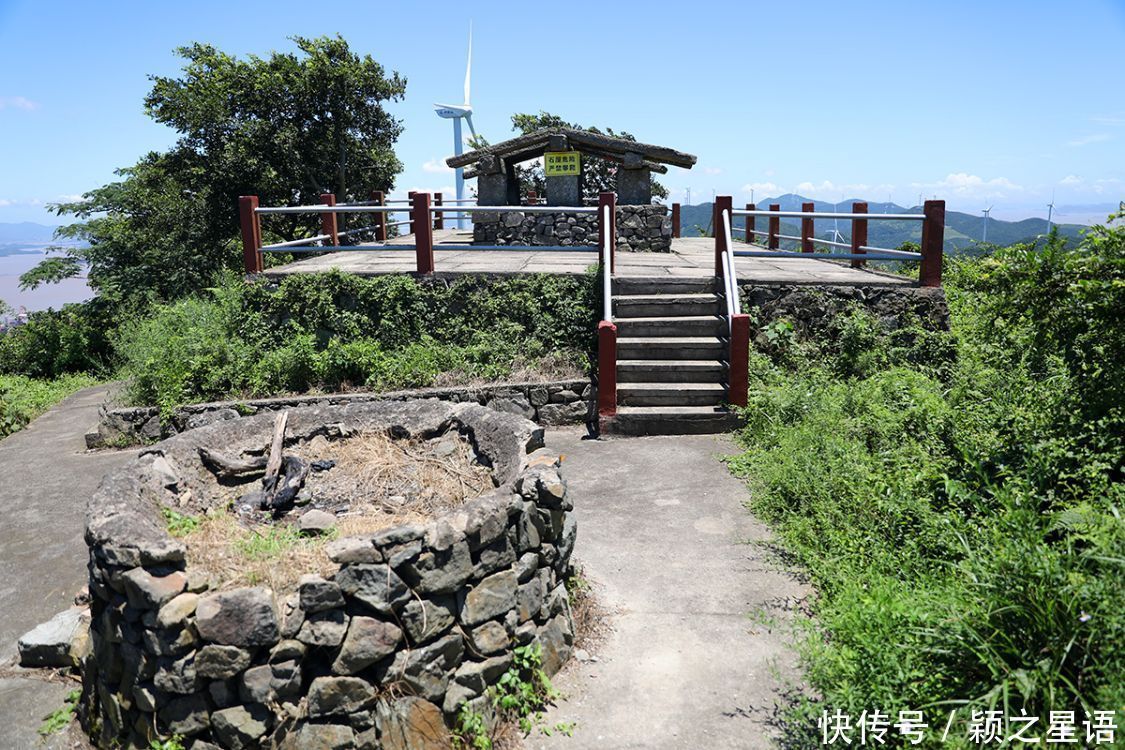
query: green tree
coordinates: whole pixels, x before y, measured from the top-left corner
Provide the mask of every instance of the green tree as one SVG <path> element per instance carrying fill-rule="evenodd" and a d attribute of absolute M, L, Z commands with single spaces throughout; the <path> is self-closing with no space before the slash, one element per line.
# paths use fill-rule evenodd
<path fill-rule="evenodd" d="M 144 304 L 178 298 L 209 286 L 218 270 L 241 268 L 237 196 L 256 193 L 266 206 L 316 202 L 319 192 L 335 192 L 340 201 L 365 197 L 370 190 L 390 190 L 402 166 L 392 149 L 403 127 L 383 106 L 404 96 L 406 80 L 371 59 L 352 52 L 344 39 L 339 37 L 293 38 L 297 51 L 240 59 L 199 43 L 176 50 L 185 61 L 180 77 L 152 77 L 153 86 L 144 103 L 151 118 L 176 130 L 181 137 L 169 151 L 148 153 L 133 166 L 118 170 L 119 180 L 86 193 L 80 201 L 57 204 L 53 210 L 79 220 L 57 232 L 60 238 L 79 240 L 82 247 L 63 247 L 64 257 L 49 259 L 20 279 L 26 288 L 72 276 L 87 265 L 90 285 L 112 303 Z M 319 234 L 317 215 L 269 216 L 262 225 L 267 241 Z"/>
<path fill-rule="evenodd" d="M 607 160 L 583 154 L 583 198 L 587 201 L 596 201 L 600 192 L 616 192 L 616 176 L 617 164 Z M 631 141 L 637 140 L 632 134 L 623 131 L 617 132 L 610 128 L 602 130 L 596 127 L 588 127 L 564 121 L 561 117 L 541 110 L 538 114 L 516 114 L 512 116 L 513 129 L 524 135 L 546 128 L 564 128 L 581 129 Z M 517 167 L 517 173 L 520 183 L 521 195 L 534 188 L 540 196 L 545 194 L 545 180 L 542 165 Z M 666 199 L 668 195 L 667 188 L 652 178 L 652 194 L 654 198 Z"/>

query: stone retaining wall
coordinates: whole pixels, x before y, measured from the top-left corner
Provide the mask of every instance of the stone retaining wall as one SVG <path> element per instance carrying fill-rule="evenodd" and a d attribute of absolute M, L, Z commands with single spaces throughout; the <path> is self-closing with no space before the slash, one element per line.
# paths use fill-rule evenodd
<path fill-rule="evenodd" d="M 510 211 L 476 213 L 473 217 L 473 241 L 478 244 L 530 246 L 597 246 L 599 217 L 594 213 L 526 213 L 514 208 Z M 670 252 L 672 237 L 671 217 L 669 207 L 660 205 L 618 205 L 616 211 L 617 237 L 616 250 L 620 252 Z"/>
<path fill-rule="evenodd" d="M 161 420 L 158 407 L 102 408 L 98 428 L 86 435 L 87 448 L 144 444 L 220 421 L 263 412 L 312 405 L 333 405 L 377 401 L 404 401 L 433 398 L 456 403 L 478 403 L 499 411 L 510 412 L 547 426 L 587 422 L 592 413 L 594 396 L 590 380 L 563 380 L 543 383 L 516 383 L 481 386 L 415 389 L 382 393 L 344 393 L 202 403 L 179 407 L 168 421 Z"/>
<path fill-rule="evenodd" d="M 216 590 L 185 562 L 185 546 L 167 533 L 160 511 L 179 493 L 200 488 L 199 447 L 221 445 L 233 455 L 268 442 L 274 417 L 267 414 L 224 422 L 165 440 L 105 479 L 89 505 L 86 538 L 90 550 L 91 652 L 83 662 L 83 721 L 99 746 L 149 747 L 150 740 L 178 733 L 190 750 L 268 746 L 286 748 L 385 748 L 448 747 L 447 725 L 463 702 L 487 714 L 486 688 L 510 667 L 515 645 L 540 644 L 545 671 L 555 673 L 572 651 L 573 627 L 564 580 L 577 534 L 558 457 L 543 449 L 543 430 L 525 419 L 474 405 L 418 401 L 369 403 L 290 410 L 288 442 L 382 430 L 398 437 L 430 437 L 455 428 L 472 442 L 481 461 L 491 465 L 499 488 L 424 526 L 400 526 L 363 537 L 343 538 L 327 543 L 334 574 L 303 576 L 298 592 L 279 600 L 269 588 L 250 587 Z"/>
<path fill-rule="evenodd" d="M 862 286 L 854 286 L 777 284 L 763 285 L 750 281 L 740 281 L 742 310 L 749 313 L 756 308 L 761 321 L 768 322 L 779 319 L 788 320 L 807 333 L 827 324 L 835 316 L 846 313 L 851 307 L 857 305 L 875 315 L 886 330 L 893 330 L 902 327 L 914 317 L 930 330 L 949 330 L 949 313 L 944 291 L 940 288 L 869 284 Z"/>

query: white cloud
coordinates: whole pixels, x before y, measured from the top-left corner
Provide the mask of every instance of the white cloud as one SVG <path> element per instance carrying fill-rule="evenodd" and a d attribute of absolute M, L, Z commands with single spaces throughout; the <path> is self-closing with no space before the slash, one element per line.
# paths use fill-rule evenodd
<path fill-rule="evenodd" d="M 83 194 L 61 194 L 57 196 L 57 200 L 63 202 L 72 203 L 77 202 L 81 202 L 85 200 Z"/>
<path fill-rule="evenodd" d="M 776 196 L 786 192 L 782 187 L 772 182 L 757 182 L 744 184 L 741 189 L 744 193 L 749 194 L 752 192 L 766 196 Z"/>
<path fill-rule="evenodd" d="M 1014 183 L 1005 177 L 998 177 L 987 180 L 979 176 L 966 173 L 951 173 L 941 180 L 931 183 L 912 183 L 913 188 L 936 191 L 939 198 L 944 195 L 971 198 L 1002 198 L 1014 193 L 1019 193 L 1025 191 L 1023 187 Z"/>
<path fill-rule="evenodd" d="M 31 111 L 39 108 L 39 103 L 22 96 L 16 96 L 6 97 L 0 96 L 0 110 L 11 108 L 27 111 Z"/>
<path fill-rule="evenodd" d="M 1081 137 L 1067 142 L 1067 145 L 1071 147 L 1080 147 L 1092 144 L 1111 140 L 1111 135 L 1107 133 L 1098 133 Z"/>
<path fill-rule="evenodd" d="M 11 201 L 7 199 L 0 199 L 0 207 L 6 207 L 12 205 L 12 201 Z"/>
<path fill-rule="evenodd" d="M 1077 186 L 1082 184 L 1083 182 L 1082 178 L 1075 175 L 1068 175 L 1059 181 L 1059 185 L 1068 186 Z"/>
<path fill-rule="evenodd" d="M 446 165 L 442 159 L 437 158 L 433 158 L 422 164 L 422 170 L 427 173 L 440 174 L 452 173 L 454 170 Z"/>
<path fill-rule="evenodd" d="M 719 175 L 724 171 L 720 168 L 714 167 L 704 167 L 703 172 L 708 175 Z"/>

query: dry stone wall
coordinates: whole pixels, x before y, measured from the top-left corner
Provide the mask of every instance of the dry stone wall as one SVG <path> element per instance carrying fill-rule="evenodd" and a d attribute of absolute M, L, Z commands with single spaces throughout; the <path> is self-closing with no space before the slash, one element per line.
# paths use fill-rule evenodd
<path fill-rule="evenodd" d="M 474 242 L 478 244 L 528 246 L 597 246 L 599 233 L 597 213 L 527 213 L 514 208 L 509 211 L 476 213 L 473 217 Z M 621 252 L 671 252 L 672 227 L 669 207 L 660 205 L 618 205 L 616 211 L 617 239 L 616 251 Z"/>
<path fill-rule="evenodd" d="M 589 380 L 562 380 L 549 382 L 508 383 L 486 386 L 415 389 L 381 393 L 342 393 L 201 403 L 178 407 L 167 421 L 162 419 L 157 407 L 102 408 L 97 428 L 86 435 L 87 448 L 149 443 L 189 430 L 226 420 L 259 413 L 312 405 L 337 405 L 378 401 L 405 401 L 421 399 L 436 399 L 457 403 L 477 403 L 496 410 L 516 414 L 546 426 L 581 423 L 588 421 L 593 413 L 593 390 Z"/>
<path fill-rule="evenodd" d="M 185 546 L 166 532 L 160 509 L 203 471 L 197 455 L 201 446 L 225 445 L 233 455 L 268 440 L 274 417 L 268 414 L 227 421 L 171 438 L 149 449 L 123 469 L 107 477 L 89 504 L 88 523 L 91 652 L 82 663 L 84 722 L 98 746 L 148 747 L 152 739 L 179 734 L 191 750 L 253 748 L 404 748 L 449 746 L 447 725 L 464 702 L 486 714 L 486 689 L 511 666 L 516 645 L 539 644 L 546 672 L 555 673 L 572 651 L 573 625 L 564 581 L 577 533 L 558 457 L 543 449 L 543 429 L 525 419 L 472 404 L 413 401 L 306 407 L 289 411 L 290 441 L 382 430 L 394 436 L 428 438 L 455 429 L 472 441 L 479 460 L 492 467 L 497 489 L 425 525 L 407 525 L 327 543 L 333 573 L 301 577 L 296 593 L 280 598 L 264 587 L 210 589 L 208 580 L 185 562 Z"/>

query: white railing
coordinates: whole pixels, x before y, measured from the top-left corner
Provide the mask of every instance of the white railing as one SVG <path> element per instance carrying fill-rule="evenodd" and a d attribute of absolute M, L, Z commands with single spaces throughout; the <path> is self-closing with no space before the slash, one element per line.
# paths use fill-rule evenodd
<path fill-rule="evenodd" d="M 734 316 L 740 313 L 740 307 L 739 294 L 734 261 L 731 216 L 729 211 L 722 210 L 723 230 L 725 234 L 726 248 L 722 255 L 723 269 L 728 327 L 728 335 L 732 332 Z"/>
<path fill-rule="evenodd" d="M 601 255 L 603 282 L 603 320 L 609 322 L 613 321 L 612 300 L 612 267 L 613 261 L 612 257 L 613 249 L 611 245 L 613 239 L 608 229 L 611 225 L 610 206 L 604 206 L 601 219 L 606 230 L 603 234 L 603 238 L 601 250 Z"/>
<path fill-rule="evenodd" d="M 843 260 L 922 260 L 922 253 L 869 246 L 865 244 L 855 245 L 816 238 L 810 234 L 799 236 L 783 234 L 778 231 L 762 231 L 747 227 L 740 230 L 747 235 L 746 243 L 763 249 L 759 251 L 734 251 L 737 257 L 828 259 Z M 816 220 L 848 220 L 853 222 L 883 221 L 912 221 L 925 222 L 927 218 L 924 214 L 899 214 L 854 212 L 850 213 L 838 212 L 756 210 L 732 210 L 732 215 L 747 217 L 788 218 L 799 218 L 810 223 Z M 847 253 L 804 251 L 806 245 L 818 244 L 849 250 Z M 783 251 L 776 248 L 781 239 L 801 243 L 803 251 Z M 768 247 L 753 242 L 756 237 L 766 237 Z"/>

